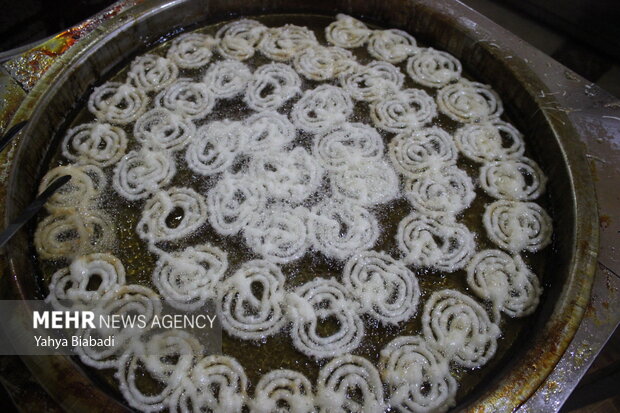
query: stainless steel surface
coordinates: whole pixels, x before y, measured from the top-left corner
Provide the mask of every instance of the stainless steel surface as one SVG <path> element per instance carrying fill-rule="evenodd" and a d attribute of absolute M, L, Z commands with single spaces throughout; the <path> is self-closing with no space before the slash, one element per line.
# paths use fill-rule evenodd
<path fill-rule="evenodd" d="M 18 56 L 36 47 L 54 37 L 55 36 L 49 36 L 29 43 L 25 45 L 21 46 L 8 50 L 0 52 L 0 63 L 13 59 Z"/>
<path fill-rule="evenodd" d="M 584 318 L 572 342 L 553 372 L 539 389 L 522 407 L 519 411 L 526 412 L 556 411 L 561 407 L 620 323 L 620 258 L 616 250 L 620 244 L 620 195 L 619 191 L 620 175 L 620 101 L 611 95 L 581 78 L 566 72 L 569 76 L 559 76 L 549 79 L 566 90 L 560 100 L 562 104 L 557 110 L 570 111 L 569 116 L 577 127 L 587 146 L 587 154 L 594 174 L 600 215 L 601 243 L 598 261 L 598 269 L 595 277 L 591 299 Z"/>
<path fill-rule="evenodd" d="M 480 42 L 491 48 L 501 48 L 503 55 L 513 56 L 516 64 L 527 64 L 532 72 L 540 79 L 551 92 L 545 92 L 541 89 L 539 100 L 549 104 L 542 107 L 552 119 L 555 113 L 561 121 L 566 115 L 577 129 L 583 144 L 587 146 L 588 158 L 597 179 L 595 183 L 598 194 L 600 213 L 606 226 L 601 227 L 602 243 L 598 271 L 595 278 L 593 295 L 589 306 L 584 309 L 586 315 L 573 341 L 549 377 L 518 410 L 526 412 L 555 411 L 561 406 L 620 320 L 620 304 L 617 295 L 620 287 L 618 258 L 613 247 L 618 243 L 620 219 L 618 197 L 614 187 L 620 180 L 620 103 L 548 57 L 472 10 L 458 3 L 447 1 L 423 1 L 419 4 L 435 8 L 464 26 L 475 32 Z M 478 410 L 493 411 L 498 405 L 491 404 L 487 406 L 478 406 Z M 37 101 L 34 97 L 29 104 Z"/>
<path fill-rule="evenodd" d="M 550 375 L 539 388 L 517 411 L 525 413 L 554 412 L 559 410 L 620 323 L 620 255 L 617 250 L 620 246 L 620 100 L 596 86 L 479 14 L 476 19 L 491 38 L 502 39 L 502 46 L 510 47 L 520 58 L 526 59 L 532 69 L 549 88 L 556 91 L 554 97 L 557 103 L 552 109 L 560 113 L 566 113 L 576 127 L 586 148 L 586 154 L 594 174 L 600 220 L 600 247 L 597 270 L 590 301 L 583 320 L 572 342 Z"/>

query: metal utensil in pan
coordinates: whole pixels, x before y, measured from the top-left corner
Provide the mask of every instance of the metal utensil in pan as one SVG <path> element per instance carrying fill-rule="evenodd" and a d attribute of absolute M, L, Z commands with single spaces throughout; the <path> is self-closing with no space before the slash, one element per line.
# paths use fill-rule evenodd
<path fill-rule="evenodd" d="M 3 230 L 0 234 L 0 248 L 2 248 L 26 223 L 36 215 L 45 204 L 50 197 L 71 179 L 71 175 L 63 175 L 55 180 L 37 196 L 34 201 L 27 206 L 22 213 Z"/>

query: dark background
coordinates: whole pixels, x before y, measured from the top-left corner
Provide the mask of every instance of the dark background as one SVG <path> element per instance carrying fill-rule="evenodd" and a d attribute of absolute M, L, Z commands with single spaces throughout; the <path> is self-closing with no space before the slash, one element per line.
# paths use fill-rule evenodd
<path fill-rule="evenodd" d="M 461 0 L 466 4 L 478 11 L 592 82 L 620 97 L 620 0 Z M 115 2 L 110 0 L 0 0 L 0 62 L 20 48 L 35 46 L 36 42 L 51 36 L 84 20 Z M 598 412 L 611 413 L 620 412 L 620 333 L 617 331 L 566 404 L 561 412 Z M 29 406 L 43 406 L 46 412 L 60 411 L 32 378 L 18 357 L 0 357 L 0 409 L 4 412 L 17 411 L 4 387 L 8 388 L 22 411 L 30 411 Z"/>
<path fill-rule="evenodd" d="M 601 86 L 620 97 L 620 0 L 461 0 L 516 34 L 592 82 L 601 82 Z M 0 0 L 0 58 L 7 51 L 46 38 L 91 16 L 115 2 L 111 0 Z M 552 51 L 551 44 L 559 38 L 563 39 Z"/>
<path fill-rule="evenodd" d="M 115 2 L 110 0 L 0 0 L 0 52 L 15 48 L 49 36 L 57 33 L 95 14 Z"/>

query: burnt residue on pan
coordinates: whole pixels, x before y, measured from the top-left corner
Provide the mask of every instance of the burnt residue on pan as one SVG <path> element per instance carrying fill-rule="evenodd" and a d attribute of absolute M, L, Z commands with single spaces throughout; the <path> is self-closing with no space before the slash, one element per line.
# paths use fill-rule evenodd
<path fill-rule="evenodd" d="M 129 58 L 174 30 L 243 15 L 257 15 L 276 12 L 317 13 L 333 16 L 337 12 L 347 13 L 382 26 L 402 28 L 411 32 L 424 43 L 444 49 L 458 57 L 477 79 L 492 85 L 510 106 L 510 118 L 525 134 L 534 158 L 542 165 L 549 178 L 548 206 L 554 219 L 555 238 L 553 249 L 542 265 L 546 290 L 544 301 L 524 336 L 516 341 L 517 350 L 490 367 L 488 375 L 462 402 L 461 406 L 476 411 L 511 411 L 527 399 L 549 373 L 567 346 L 579 323 L 588 300 L 598 245 L 598 221 L 591 177 L 577 135 L 565 113 L 552 110 L 552 97 L 540 98 L 540 91 L 546 89 L 529 69 L 527 63 L 513 57 L 514 51 L 503 50 L 489 39 L 483 27 L 455 13 L 448 2 L 414 2 L 395 0 L 354 2 L 342 0 L 320 0 L 312 3 L 288 1 L 214 1 L 206 4 L 196 0 L 187 0 L 160 7 L 158 2 L 141 5 L 103 25 L 101 31 L 93 34 L 72 48 L 61 59 L 67 66 L 45 76 L 24 104 L 36 121 L 28 126 L 12 170 L 5 220 L 9 220 L 33 198 L 37 181 L 47 166 L 45 156 L 53 151 L 55 143 L 50 139 L 65 127 L 72 111 L 93 85 L 108 77 Z M 68 394 L 63 382 L 80 383 L 90 389 L 89 397 L 105 403 L 110 397 L 100 382 L 92 382 L 74 362 L 66 358 L 43 358 L 35 372 L 54 396 L 83 407 L 99 407 L 71 390 Z M 34 263 L 25 252 L 29 245 L 28 234 L 22 232 L 9 244 L 7 264 L 23 297 L 31 297 L 37 290 L 33 279 Z M 57 371 L 62 371 L 65 380 L 58 381 Z"/>

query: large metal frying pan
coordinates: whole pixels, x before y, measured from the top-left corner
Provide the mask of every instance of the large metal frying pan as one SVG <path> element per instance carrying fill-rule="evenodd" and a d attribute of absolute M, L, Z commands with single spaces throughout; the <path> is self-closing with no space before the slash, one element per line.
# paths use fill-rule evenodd
<path fill-rule="evenodd" d="M 28 113 L 30 120 L 13 162 L 7 194 L 4 221 L 8 224 L 34 198 L 38 179 L 46 165 L 45 158 L 53 144 L 51 137 L 59 130 L 88 88 L 107 76 L 113 69 L 149 44 L 176 29 L 234 16 L 275 13 L 315 13 L 331 15 L 342 12 L 385 26 L 402 28 L 414 34 L 426 43 L 452 53 L 481 81 L 491 84 L 511 107 L 514 120 L 528 137 L 528 144 L 547 173 L 556 240 L 552 257 L 547 264 L 548 294 L 534 322 L 534 334 L 509 358 L 493 381 L 484 382 L 459 407 L 482 411 L 512 411 L 526 400 L 549 374 L 570 342 L 580 322 L 589 299 L 598 246 L 598 221 L 593 182 L 578 135 L 566 113 L 558 111 L 553 92 L 530 70 L 528 62 L 513 55 L 512 50 L 503 48 L 501 39 L 492 39 L 473 21 L 455 14 L 448 1 L 416 0 L 316 0 L 312 2 L 289 0 L 178 0 L 172 2 L 146 1 L 102 25 L 62 57 L 29 94 L 15 118 Z M 77 410 L 121 411 L 125 408 L 94 384 L 71 359 L 62 357 L 27 358 L 26 362 L 50 394 L 66 408 Z M 25 299 L 34 297 L 36 291 L 27 233 L 22 231 L 8 244 L 6 265 L 13 294 Z"/>

